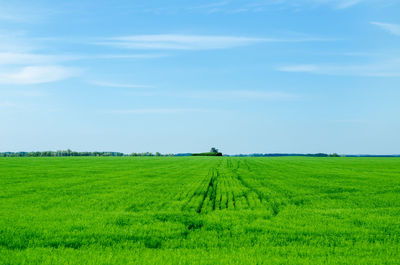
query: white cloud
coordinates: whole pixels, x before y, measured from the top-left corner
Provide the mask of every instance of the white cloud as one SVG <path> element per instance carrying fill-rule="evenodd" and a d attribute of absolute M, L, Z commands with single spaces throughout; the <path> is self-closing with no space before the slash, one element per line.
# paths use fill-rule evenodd
<path fill-rule="evenodd" d="M 189 109 L 169 108 L 149 108 L 145 109 L 130 109 L 116 110 L 106 111 L 107 113 L 114 114 L 173 114 L 181 113 L 202 112 L 208 112 L 211 110 L 201 109 Z"/>
<path fill-rule="evenodd" d="M 30 41 L 24 38 L 24 33 L 17 30 L 10 31 L 2 29 L 0 29 L 0 52 L 15 53 L 25 53 L 31 51 L 33 48 L 34 44 Z"/>
<path fill-rule="evenodd" d="M 166 92 L 162 90 L 150 90 L 140 91 L 134 90 L 136 91 L 129 91 L 128 95 L 133 95 L 137 97 L 161 97 L 165 98 L 170 97 L 174 98 L 195 99 L 203 100 L 220 101 L 240 101 L 244 100 L 259 101 L 291 101 L 300 99 L 301 95 L 280 91 L 273 91 L 251 90 L 218 90 L 208 91 L 204 90 L 200 91 L 170 91 Z"/>
<path fill-rule="evenodd" d="M 388 32 L 394 35 L 400 36 L 400 25 L 398 24 L 383 23 L 379 22 L 369 22 L 373 25 L 375 25 Z"/>
<path fill-rule="evenodd" d="M 19 85 L 28 84 L 36 84 L 53 82 L 69 78 L 78 74 L 79 70 L 78 69 L 60 66 L 27 66 L 12 72 L 0 72 L 0 84 L 21 84 Z"/>
<path fill-rule="evenodd" d="M 214 49 L 230 48 L 233 47 L 247 45 L 266 41 L 266 39 L 229 36 L 180 35 L 168 34 L 162 34 L 158 35 L 146 35 L 126 36 L 111 38 L 99 44 L 103 44 L 121 48 L 134 49 L 154 49 L 191 50 Z"/>
<path fill-rule="evenodd" d="M 45 64 L 54 63 L 64 61 L 74 60 L 78 58 L 78 57 L 71 56 L 57 55 L 49 55 L 30 53 L 3 52 L 0 52 L 0 65 L 4 65 L 8 64 L 11 65 L 15 65 L 22 64 L 20 65 Z"/>
<path fill-rule="evenodd" d="M 87 56 L 86 59 L 153 59 L 167 57 L 171 55 L 167 54 L 162 54 L 156 53 L 150 54 L 152 53 L 148 53 L 146 54 L 109 54 L 99 55 Z"/>
<path fill-rule="evenodd" d="M 2 20 L 8 22 L 15 23 L 19 23 L 30 24 L 35 23 L 39 21 L 42 21 L 47 18 L 52 14 L 54 14 L 55 10 L 47 8 L 42 6 L 38 3 L 30 2 L 21 3 L 20 1 L 0 1 L 0 21 Z"/>
<path fill-rule="evenodd" d="M 18 104 L 10 102 L 0 102 L 0 108 L 11 108 L 18 107 Z"/>
<path fill-rule="evenodd" d="M 306 64 L 307 65 L 292 65 L 281 67 L 278 70 L 286 72 L 314 72 L 318 71 L 319 67 L 314 65 L 310 65 Z"/>
<path fill-rule="evenodd" d="M 35 41 L 26 38 L 24 34 L 9 32 L 4 32 L 0 34 L 0 84 L 7 84 L 22 85 L 48 83 L 66 79 L 79 74 L 79 69 L 59 65 L 60 62 L 65 61 L 75 60 L 77 56 L 63 55 L 56 55 L 44 54 L 33 52 L 39 48 L 35 45 Z"/>
<path fill-rule="evenodd" d="M 343 65 L 316 65 L 312 64 L 308 65 L 292 65 L 280 67 L 277 68 L 278 71 L 289 72 L 308 73 L 315 74 L 330 75 L 353 76 L 361 76 L 384 77 L 400 77 L 400 61 L 398 58 L 397 60 L 385 61 L 378 62 L 365 64 Z"/>
<path fill-rule="evenodd" d="M 108 54 L 80 55 L 76 55 L 50 54 L 46 55 L 46 54 L 23 52 L 0 52 L 0 65 L 26 65 L 49 64 L 53 64 L 61 62 L 80 60 L 85 60 L 108 59 L 146 59 L 159 58 L 169 56 L 165 54 Z"/>
<path fill-rule="evenodd" d="M 218 2 L 213 2 L 208 4 L 200 5 L 187 8 L 190 10 L 203 9 L 212 9 L 210 10 L 217 8 L 224 7 L 222 6 L 226 6 L 231 2 L 229 1 L 222 1 Z"/>
<path fill-rule="evenodd" d="M 4 3 L 0 3 L 0 20 L 16 22 L 14 21 L 21 21 L 23 16 L 18 12 L 20 14 L 17 14 L 15 9 L 12 9 L 8 6 L 4 5 Z"/>
<path fill-rule="evenodd" d="M 10 14 L 4 13 L 6 12 L 1 12 L 0 15 L 0 20 L 3 20 L 16 21 L 20 20 L 20 18 L 16 16 Z"/>
<path fill-rule="evenodd" d="M 326 6 L 331 7 L 335 9 L 344 9 L 352 7 L 357 5 L 363 2 L 365 2 L 368 0 L 282 0 L 281 3 L 291 5 L 298 8 L 311 7 Z"/>
<path fill-rule="evenodd" d="M 221 1 L 217 1 L 199 5 L 194 4 L 185 6 L 186 5 L 175 5 L 166 3 L 160 6 L 154 7 L 149 7 L 141 10 L 145 12 L 150 12 L 156 14 L 164 13 L 171 14 L 176 14 L 180 12 L 198 12 L 208 14 L 220 13 L 231 14 L 237 14 L 246 12 L 250 12 L 254 13 L 272 10 L 292 9 L 297 11 L 322 7 L 326 7 L 338 10 L 350 8 L 367 1 L 372 2 L 379 3 L 379 0 L 225 0 Z"/>
<path fill-rule="evenodd" d="M 338 1 L 338 2 L 336 6 L 337 8 L 342 9 L 351 7 L 358 4 L 362 2 L 362 0 L 341 0 L 343 1 Z"/>
<path fill-rule="evenodd" d="M 36 84 L 54 82 L 62 80 L 79 75 L 81 72 L 78 68 L 62 66 L 62 62 L 67 62 L 81 60 L 95 60 L 132 59 L 139 59 L 158 58 L 168 56 L 164 54 L 152 54 L 148 53 L 138 54 L 91 54 L 87 55 L 71 54 L 48 54 L 37 52 L 38 48 L 31 44 L 30 40 L 24 38 L 24 35 L 19 35 L 15 33 L 6 34 L 5 32 L 0 32 L 0 84 L 17 84 L 21 85 L 28 84 Z M 103 84 L 108 86 L 117 84 Z"/>
<path fill-rule="evenodd" d="M 231 8 L 231 1 L 222 1 L 218 2 L 215 2 L 207 4 L 189 7 L 188 6 L 187 10 L 192 11 L 196 11 L 196 10 L 205 12 L 206 13 L 210 14 L 220 12 L 229 11 Z"/>
<path fill-rule="evenodd" d="M 359 119 L 343 119 L 339 120 L 334 120 L 334 122 L 341 123 L 347 123 L 360 124 L 369 122 L 367 120 Z"/>
<path fill-rule="evenodd" d="M 272 8 L 289 8 L 299 10 L 318 7 L 322 6 L 326 6 L 330 7 L 334 9 L 344 9 L 352 7 L 366 1 L 367 0 L 267 0 L 269 1 L 261 0 L 254 0 L 252 1 L 226 1 L 216 2 L 204 5 L 197 6 L 193 6 L 185 9 L 190 11 L 195 10 L 201 11 L 208 14 L 220 12 L 221 13 L 229 13 L 233 14 L 247 12 L 260 12 L 268 10 Z"/>
<path fill-rule="evenodd" d="M 285 92 L 273 91 L 249 90 L 227 90 L 225 91 L 209 91 L 193 92 L 186 94 L 186 97 L 195 98 L 201 98 L 221 100 L 230 100 L 234 99 L 234 100 L 238 99 L 243 100 L 260 100 L 275 101 L 290 100 L 294 100 L 298 98 L 298 95 L 293 94 Z"/>
<path fill-rule="evenodd" d="M 128 49 L 142 49 L 179 50 L 197 50 L 220 49 L 232 48 L 236 47 L 268 42 L 299 42 L 322 41 L 332 41 L 333 39 L 316 38 L 304 36 L 292 38 L 261 38 L 251 37 L 229 36 L 192 35 L 166 34 L 156 34 L 154 35 L 143 35 L 123 36 L 105 39 L 104 41 L 96 43 L 96 44 Z"/>
<path fill-rule="evenodd" d="M 30 52 L 6 51 L 9 49 L 3 49 L 0 46 L 0 84 L 35 84 L 53 82 L 69 78 L 70 77 L 78 75 L 81 71 L 75 68 L 62 66 L 58 63 L 80 60 L 93 60 L 102 59 L 106 60 L 115 59 L 136 59 L 159 58 L 167 55 L 155 54 L 112 54 L 76 55 L 50 54 L 45 54 Z M 119 87 L 133 87 L 137 88 L 146 86 L 105 83 L 100 83 L 95 84 L 97 85 Z M 18 65 L 23 68 L 16 69 Z"/>
<path fill-rule="evenodd" d="M 93 81 L 89 83 L 97 86 L 108 87 L 125 88 L 152 88 L 152 86 L 143 85 L 133 84 L 125 84 L 119 83 L 105 82 L 97 81 Z"/>

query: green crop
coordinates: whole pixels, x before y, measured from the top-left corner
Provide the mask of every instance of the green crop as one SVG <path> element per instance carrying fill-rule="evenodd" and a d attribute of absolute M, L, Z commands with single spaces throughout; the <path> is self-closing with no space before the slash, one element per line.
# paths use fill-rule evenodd
<path fill-rule="evenodd" d="M 400 264 L 400 158 L 320 158 L 298 157 L 265 158 L 235 157 L 62 157 L 58 158 L 0 158 L 0 264 L 311 264 Z"/>

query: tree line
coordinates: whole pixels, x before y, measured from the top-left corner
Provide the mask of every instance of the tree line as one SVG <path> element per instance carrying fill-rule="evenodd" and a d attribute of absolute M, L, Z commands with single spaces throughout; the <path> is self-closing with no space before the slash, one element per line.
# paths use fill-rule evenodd
<path fill-rule="evenodd" d="M 172 154 L 164 155 L 158 152 L 154 153 L 149 152 L 137 153 L 126 154 L 121 152 L 97 152 L 99 151 L 91 152 L 79 152 L 68 149 L 67 150 L 49 151 L 26 152 L 0 152 L 0 157 L 69 157 L 69 156 L 73 157 L 92 156 L 96 157 L 103 156 L 111 157 L 132 156 L 172 156 Z"/>
<path fill-rule="evenodd" d="M 65 150 L 51 151 L 25 152 L 0 152 L 0 157 L 70 157 L 90 157 L 88 156 L 97 157 L 120 157 L 124 156 L 145 157 L 178 156 L 219 156 L 254 157 L 271 157 L 294 156 L 317 157 L 386 157 L 400 157 L 400 155 L 350 155 L 342 154 L 340 155 L 336 153 L 331 154 L 321 153 L 312 154 L 290 153 L 267 153 L 263 154 L 261 153 L 245 154 L 229 155 L 220 153 L 217 149 L 213 148 L 209 151 L 211 152 L 201 153 L 160 154 L 162 153 L 158 152 L 154 153 L 150 152 L 134 153 L 127 154 L 120 152 L 82 152 L 72 151 L 69 149 Z"/>
<path fill-rule="evenodd" d="M 251 154 L 243 154 L 231 155 L 229 156 L 246 157 L 274 157 L 291 156 L 295 156 L 314 157 L 339 157 L 342 156 L 337 154 L 337 153 L 330 154 L 322 153 L 309 154 L 293 153 L 264 153 L 266 154 L 258 153 L 255 153 Z"/>

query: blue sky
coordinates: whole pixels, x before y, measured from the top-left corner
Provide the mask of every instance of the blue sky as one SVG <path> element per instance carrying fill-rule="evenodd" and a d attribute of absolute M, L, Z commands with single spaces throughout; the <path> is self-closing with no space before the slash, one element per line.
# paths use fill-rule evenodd
<path fill-rule="evenodd" d="M 400 0 L 309 0 L 143 1 L 91 1 L 87 0 L 55 1 L 0 1 L 0 151 L 24 151 L 70 149 L 81 151 L 161 152 L 166 153 L 207 151 L 213 145 L 225 153 L 319 152 L 392 154 L 400 153 Z"/>

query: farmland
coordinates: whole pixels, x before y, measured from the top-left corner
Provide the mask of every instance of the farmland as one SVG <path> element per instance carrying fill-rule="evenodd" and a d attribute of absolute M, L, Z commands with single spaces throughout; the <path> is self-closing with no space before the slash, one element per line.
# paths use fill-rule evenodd
<path fill-rule="evenodd" d="M 398 264 L 400 259 L 400 158 L 331 158 L 289 157 L 272 158 L 200 157 L 86 157 L 80 158 L 63 157 L 59 158 L 0 158 L 0 264 L 232 264 Z"/>

